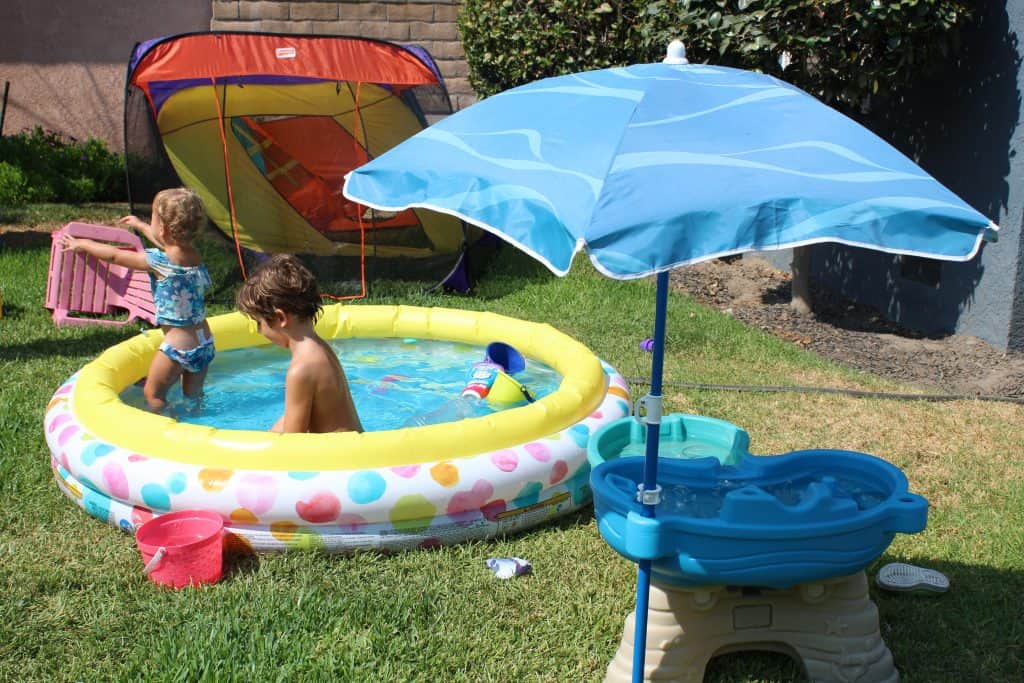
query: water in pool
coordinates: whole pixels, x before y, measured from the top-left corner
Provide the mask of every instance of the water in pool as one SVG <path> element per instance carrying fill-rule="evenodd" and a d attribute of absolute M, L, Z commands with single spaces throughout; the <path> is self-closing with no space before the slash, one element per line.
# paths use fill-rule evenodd
<path fill-rule="evenodd" d="M 361 421 L 366 431 L 378 431 L 485 415 L 500 410 L 484 401 L 472 401 L 460 398 L 470 367 L 485 357 L 484 347 L 444 341 L 408 339 L 344 339 L 328 341 L 344 366 Z M 178 384 L 168 395 L 171 416 L 183 422 L 229 429 L 267 430 L 284 410 L 284 380 L 290 357 L 288 351 L 272 345 L 218 352 L 207 376 L 203 399 L 197 404 L 185 399 Z M 549 366 L 529 358 L 526 369 L 514 376 L 537 399 L 557 390 L 562 377 Z M 141 388 L 133 385 L 120 394 L 124 402 L 138 408 L 146 406 Z"/>

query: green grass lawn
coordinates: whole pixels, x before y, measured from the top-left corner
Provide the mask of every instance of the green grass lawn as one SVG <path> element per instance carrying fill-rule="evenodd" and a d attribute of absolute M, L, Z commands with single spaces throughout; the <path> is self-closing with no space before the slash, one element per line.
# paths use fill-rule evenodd
<path fill-rule="evenodd" d="M 421 552 L 332 556 L 309 553 L 271 555 L 232 564 L 222 583 L 196 590 L 163 591 L 146 580 L 133 538 L 93 519 L 61 494 L 53 481 L 42 426 L 44 408 L 61 382 L 107 347 L 140 330 L 90 327 L 56 329 L 43 306 L 49 245 L 44 239 L 0 242 L 0 281 L 5 311 L 0 323 L 0 468 L 0 681 L 238 680 L 435 681 L 600 681 L 618 646 L 625 617 L 633 608 L 636 567 L 615 554 L 600 538 L 590 509 L 518 536 Z M 981 402 L 917 403 L 816 394 L 668 390 L 666 411 L 702 413 L 734 422 L 750 432 L 752 452 L 766 454 L 813 447 L 857 449 L 884 457 L 904 469 L 914 490 L 932 502 L 927 531 L 897 538 L 878 564 L 899 559 L 940 569 L 952 579 L 951 592 L 937 598 L 871 592 L 880 612 L 882 634 L 905 681 L 1020 681 L 1024 667 L 1024 621 L 1020 608 L 1024 585 L 1024 407 Z M 553 325 L 582 341 L 628 376 L 647 377 L 651 358 L 637 347 L 652 329 L 654 292 L 651 282 L 618 283 L 601 277 L 581 260 L 564 280 L 555 278 L 525 257 L 505 249 L 471 297 L 426 296 L 410 285 L 381 285 L 368 303 L 401 303 L 487 310 Z M 669 305 L 666 378 L 688 382 L 736 384 L 792 384 L 897 391 L 909 388 L 843 369 L 674 294 Z M 709 668 L 708 681 L 799 681 L 799 668 L 780 654 L 718 657 Z M 534 574 L 500 582 L 485 568 L 486 557 L 520 556 L 533 562 Z"/>

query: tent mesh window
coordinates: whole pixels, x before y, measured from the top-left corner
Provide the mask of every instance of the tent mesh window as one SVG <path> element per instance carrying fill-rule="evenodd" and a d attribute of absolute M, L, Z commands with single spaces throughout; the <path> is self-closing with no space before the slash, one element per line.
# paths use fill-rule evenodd
<path fill-rule="evenodd" d="M 133 213 L 148 217 L 153 196 L 163 188 L 186 185 L 202 196 L 213 229 L 199 242 L 214 278 L 219 278 L 213 298 L 228 300 L 243 277 L 272 253 L 290 253 L 301 257 L 320 279 L 322 290 L 341 298 L 365 295 L 368 283 L 383 280 L 411 280 L 465 289 L 464 258 L 468 244 L 478 240 L 481 232 L 448 215 L 418 209 L 392 213 L 375 211 L 347 200 L 341 195 L 345 174 L 426 127 L 426 117 L 449 114 L 452 109 L 443 81 L 430 55 L 422 48 L 349 37 L 211 32 L 181 35 L 140 43 L 133 51 L 126 82 L 124 122 L 129 195 Z"/>

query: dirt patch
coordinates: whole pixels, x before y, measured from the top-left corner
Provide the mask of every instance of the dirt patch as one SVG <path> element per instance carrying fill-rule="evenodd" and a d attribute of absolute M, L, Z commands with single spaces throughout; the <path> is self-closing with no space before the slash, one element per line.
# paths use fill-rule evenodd
<path fill-rule="evenodd" d="M 0 223 L 0 235 L 7 233 L 16 233 L 21 234 L 29 232 L 51 233 L 62 227 L 62 224 L 50 222 L 37 225 L 14 224 L 4 223 Z"/>
<path fill-rule="evenodd" d="M 1024 397 L 1024 353 L 1002 351 L 974 337 L 963 335 L 928 337 L 887 320 L 876 309 L 849 301 L 821 288 L 811 287 L 813 315 L 800 317 L 790 309 L 790 275 L 755 257 L 712 261 L 672 271 L 670 280 L 674 288 L 684 291 L 701 303 L 715 308 L 745 323 L 849 367 L 917 385 L 929 393 Z"/>

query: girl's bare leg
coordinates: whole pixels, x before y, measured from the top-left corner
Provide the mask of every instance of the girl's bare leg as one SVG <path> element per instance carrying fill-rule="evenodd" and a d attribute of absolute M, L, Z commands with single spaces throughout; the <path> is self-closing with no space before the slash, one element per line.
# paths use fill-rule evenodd
<path fill-rule="evenodd" d="M 169 390 L 182 374 L 182 367 L 170 359 L 162 351 L 157 351 L 151 364 L 143 391 L 148 407 L 152 412 L 159 413 L 167 406 L 166 395 Z"/>
<path fill-rule="evenodd" d="M 208 371 L 208 367 L 197 373 L 183 372 L 182 377 L 182 386 L 183 394 L 190 398 L 197 398 L 202 395 L 205 378 Z"/>

